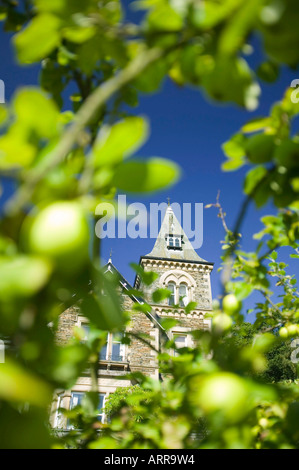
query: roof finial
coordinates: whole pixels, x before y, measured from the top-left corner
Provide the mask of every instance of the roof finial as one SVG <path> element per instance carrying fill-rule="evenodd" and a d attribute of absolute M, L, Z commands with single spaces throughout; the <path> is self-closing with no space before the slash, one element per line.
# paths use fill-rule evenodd
<path fill-rule="evenodd" d="M 170 206 L 170 198 L 168 196 L 167 201 L 168 199 L 168 206 Z"/>
<path fill-rule="evenodd" d="M 113 252 L 111 248 L 110 251 L 109 261 L 107 262 L 112 263 L 112 254 Z"/>

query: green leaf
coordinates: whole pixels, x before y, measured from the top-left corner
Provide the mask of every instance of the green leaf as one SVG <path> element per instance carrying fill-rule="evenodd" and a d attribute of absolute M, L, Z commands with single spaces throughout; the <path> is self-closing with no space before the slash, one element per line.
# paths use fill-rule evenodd
<path fill-rule="evenodd" d="M 252 28 L 257 20 L 261 4 L 261 0 L 252 0 L 249 2 L 243 2 L 241 7 L 227 22 L 222 32 L 219 40 L 220 54 L 234 55 L 240 50 L 246 39 L 249 32 Z"/>
<path fill-rule="evenodd" d="M 150 271 L 145 271 L 142 266 L 139 265 L 135 263 L 131 263 L 130 265 L 134 270 L 140 277 L 143 283 L 148 286 L 152 284 L 158 277 L 158 274 L 154 272 Z"/>
<path fill-rule="evenodd" d="M 238 169 L 244 165 L 245 163 L 245 159 L 241 158 L 239 159 L 235 158 L 237 159 L 231 159 L 225 162 L 221 165 L 222 170 L 225 171 L 234 171 Z"/>
<path fill-rule="evenodd" d="M 263 130 L 268 126 L 272 123 L 271 122 L 270 118 L 266 118 L 262 117 L 260 118 L 256 118 L 250 121 L 242 127 L 242 132 L 246 133 L 250 133 L 258 131 Z"/>
<path fill-rule="evenodd" d="M 160 322 L 160 323 L 165 330 L 170 330 L 176 326 L 178 325 L 178 320 L 176 320 L 172 318 L 162 318 Z"/>
<path fill-rule="evenodd" d="M 158 6 L 149 13 L 147 17 L 147 22 L 149 29 L 154 30 L 159 30 L 171 32 L 174 31 L 179 31 L 183 25 L 183 21 L 181 17 L 170 5 L 164 4 L 158 4 Z"/>
<path fill-rule="evenodd" d="M 263 80 L 269 83 L 273 83 L 274 82 L 278 79 L 280 70 L 279 66 L 275 63 L 270 61 L 266 61 L 259 66 L 257 71 L 257 75 Z"/>
<path fill-rule="evenodd" d="M 273 156 L 275 148 L 274 136 L 265 134 L 258 134 L 249 138 L 246 144 L 245 152 L 246 150 L 246 155 L 251 162 L 256 164 L 261 163 L 265 163 L 271 160 Z"/>
<path fill-rule="evenodd" d="M 120 162 L 129 156 L 143 144 L 148 137 L 149 127 L 147 120 L 145 118 L 137 117 L 129 117 L 111 127 L 103 127 L 93 148 L 94 161 L 97 166 L 108 165 L 113 165 Z"/>
<path fill-rule="evenodd" d="M 147 67 L 145 71 L 141 74 L 134 80 L 133 85 L 140 91 L 144 93 L 152 93 L 156 91 L 160 88 L 165 77 L 168 71 L 168 65 L 166 60 L 164 59 L 155 62 Z"/>
<path fill-rule="evenodd" d="M 222 149 L 227 157 L 229 158 L 241 160 L 245 155 L 245 153 L 246 137 L 241 134 L 235 134 L 230 140 L 226 142 L 222 145 Z"/>
<path fill-rule="evenodd" d="M 37 150 L 34 145 L 24 140 L 23 130 L 22 126 L 15 126 L 10 128 L 8 132 L 4 135 L 0 137 L 0 168 L 5 170 L 8 169 L 12 169 L 29 166 L 33 161 L 36 155 Z"/>
<path fill-rule="evenodd" d="M 158 303 L 167 298 L 171 295 L 171 291 L 167 290 L 169 289 L 164 289 L 162 288 L 153 292 L 152 296 L 153 302 Z"/>
<path fill-rule="evenodd" d="M 6 357 L 5 363 L 0 365 L 0 398 L 8 401 L 21 402 L 43 407 L 49 405 L 51 399 L 52 393 L 50 386 L 27 370 L 22 367 L 12 360 Z"/>
<path fill-rule="evenodd" d="M 251 193 L 256 187 L 264 177 L 267 173 L 267 169 L 263 166 L 257 166 L 248 172 L 245 179 L 244 184 L 244 190 L 245 194 L 251 194 Z"/>
<path fill-rule="evenodd" d="M 248 297 L 252 292 L 254 290 L 254 286 L 245 282 L 244 282 L 238 281 L 240 282 L 229 282 L 227 285 L 227 290 L 228 290 L 234 293 L 239 301 L 241 301 Z"/>
<path fill-rule="evenodd" d="M 202 83 L 209 95 L 214 99 L 221 102 L 232 102 L 244 107 L 248 110 L 252 111 L 256 109 L 258 105 L 258 98 L 260 94 L 260 88 L 258 84 L 255 80 L 247 62 L 242 58 L 229 57 L 225 55 L 218 55 L 212 69 L 206 71 L 202 77 Z"/>
<path fill-rule="evenodd" d="M 8 113 L 7 114 L 7 110 L 6 107 L 0 104 L 0 125 L 4 123 L 6 121 Z"/>
<path fill-rule="evenodd" d="M 196 8 L 194 10 L 192 17 L 193 24 L 197 27 L 206 29 L 210 29 L 214 27 L 218 24 L 222 22 L 228 17 L 233 14 L 236 9 L 242 4 L 242 0 L 227 0 L 224 2 L 198 2 L 198 5 L 195 4 Z"/>
<path fill-rule="evenodd" d="M 51 266 L 48 261 L 39 257 L 21 255 L 13 258 L 3 257 L 0 258 L 0 298 L 4 300 L 12 299 L 18 297 L 30 297 L 39 291 L 45 284 L 48 280 L 52 270 Z"/>
<path fill-rule="evenodd" d="M 19 123 L 22 124 L 23 128 L 35 131 L 40 137 L 49 138 L 56 136 L 58 133 L 59 126 L 58 128 L 59 113 L 55 103 L 43 93 L 37 89 L 33 88 L 24 88 L 16 94 L 13 105 Z"/>
<path fill-rule="evenodd" d="M 42 14 L 34 18 L 24 30 L 17 34 L 14 38 L 14 43 L 16 48 L 18 60 L 23 63 L 31 63 L 39 61 L 48 55 L 59 45 L 60 39 L 60 35 L 58 31 L 61 21 L 56 17 L 49 14 Z"/>
<path fill-rule="evenodd" d="M 197 303 L 195 302 L 189 302 L 185 308 L 185 312 L 188 314 L 189 313 L 193 310 L 196 309 L 197 305 Z"/>
<path fill-rule="evenodd" d="M 114 178 L 114 183 L 118 189 L 128 192 L 140 193 L 157 191 L 167 187 L 173 184 L 178 180 L 180 172 L 178 165 L 168 160 L 156 157 L 154 157 L 149 160 L 144 162 L 138 160 L 122 163 L 116 170 Z"/>

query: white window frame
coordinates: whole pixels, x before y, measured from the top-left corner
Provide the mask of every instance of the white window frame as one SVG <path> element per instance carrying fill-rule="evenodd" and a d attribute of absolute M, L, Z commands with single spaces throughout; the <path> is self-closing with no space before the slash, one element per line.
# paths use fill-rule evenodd
<path fill-rule="evenodd" d="M 117 335 L 121 335 L 121 333 L 107 333 L 106 352 L 105 358 L 101 358 L 100 356 L 101 352 L 99 354 L 99 360 L 102 361 L 106 361 L 110 360 L 113 362 L 125 362 L 126 353 L 126 349 L 125 344 L 122 344 L 121 341 L 115 341 L 114 338 Z M 89 326 L 89 322 L 88 321 L 85 317 L 82 316 L 78 317 L 78 318 L 76 326 L 80 327 L 80 328 L 84 329 Z M 120 343 L 120 351 L 119 358 L 123 358 L 119 360 L 113 360 L 113 353 L 112 355 L 113 348 L 113 344 L 115 343 Z M 82 340 L 86 342 L 88 333 L 87 334 Z"/>
<path fill-rule="evenodd" d="M 177 336 L 185 336 L 186 338 L 185 346 L 181 346 L 190 348 L 194 347 L 194 343 L 192 337 L 190 333 L 192 330 L 192 328 L 190 328 L 175 326 L 177 327 L 173 328 L 170 332 L 170 337 L 173 341 L 176 335 Z M 175 356 L 176 355 L 176 351 L 174 348 L 171 353 Z"/>
<path fill-rule="evenodd" d="M 98 411 L 97 417 L 98 416 L 101 423 L 104 423 L 106 419 L 106 416 L 103 410 L 104 410 L 107 397 L 107 393 L 103 392 L 99 392 L 99 397 L 103 397 L 103 401 L 102 406 Z M 73 403 L 73 395 L 81 395 L 82 399 L 86 393 L 86 391 L 81 391 L 73 390 L 72 392 L 71 390 L 70 409 L 70 410 L 74 408 L 78 405 L 78 400 L 77 402 L 74 406 Z M 68 429 L 72 429 L 72 428 L 69 424 L 67 427 Z"/>
<path fill-rule="evenodd" d="M 180 282 L 179 284 L 173 280 L 169 280 L 167 284 L 167 288 L 169 289 L 169 285 L 173 285 L 174 287 L 174 295 L 169 297 L 168 300 L 168 306 L 170 306 L 179 305 L 180 309 L 186 307 L 191 300 L 191 287 L 186 283 L 188 282 Z M 180 291 L 180 286 L 183 285 L 186 289 L 186 294 L 181 300 Z M 174 300 L 174 303 L 172 304 L 171 305 L 170 300 L 173 296 Z"/>
<path fill-rule="evenodd" d="M 53 427 L 59 429 L 63 428 L 63 418 L 64 418 L 63 414 L 60 410 L 60 408 L 63 408 L 62 403 L 63 405 L 64 392 L 59 392 L 61 393 L 57 393 L 56 406 L 55 408 L 54 425 Z"/>
<path fill-rule="evenodd" d="M 177 292 L 177 287 L 175 282 L 174 281 L 170 281 L 167 285 L 168 290 L 172 290 L 168 288 L 170 285 L 173 286 L 173 293 L 169 296 L 168 301 L 168 305 L 171 306 L 172 306 L 176 305 L 177 295 L 176 290 Z M 173 299 L 173 303 L 171 303 L 171 299 Z"/>
<path fill-rule="evenodd" d="M 167 238 L 167 248 L 170 249 L 181 249 L 182 247 L 182 238 L 181 236 L 173 235 L 168 235 Z M 177 245 L 177 239 L 179 243 Z"/>
<path fill-rule="evenodd" d="M 180 333 L 174 333 L 173 336 L 173 340 L 176 346 L 177 349 L 174 348 L 174 356 L 178 356 L 179 355 L 177 350 L 185 347 L 188 347 L 188 334 Z M 183 345 L 179 347 L 178 346 L 175 339 L 177 337 L 186 339 L 185 340 Z"/>

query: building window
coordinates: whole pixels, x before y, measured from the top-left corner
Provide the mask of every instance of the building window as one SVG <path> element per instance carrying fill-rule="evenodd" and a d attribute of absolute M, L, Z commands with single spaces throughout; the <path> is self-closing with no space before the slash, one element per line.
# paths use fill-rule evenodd
<path fill-rule="evenodd" d="M 77 406 L 81 405 L 84 395 L 84 393 L 82 392 L 72 392 L 71 395 L 70 409 L 72 409 L 76 407 Z"/>
<path fill-rule="evenodd" d="M 122 342 L 123 333 L 114 334 L 108 333 L 106 338 L 106 342 L 99 353 L 99 359 L 104 361 L 125 362 L 125 346 Z M 88 323 L 81 323 L 80 327 L 84 330 L 85 334 L 83 341 L 86 341 L 88 338 L 90 327 Z"/>
<path fill-rule="evenodd" d="M 178 286 L 173 282 L 169 282 L 167 287 L 168 289 L 171 293 L 170 297 L 168 299 L 168 305 L 171 306 L 177 305 L 179 303 L 179 307 L 184 307 L 188 304 L 189 300 L 189 289 L 187 285 L 188 284 L 182 283 Z"/>
<path fill-rule="evenodd" d="M 121 333 L 115 334 L 111 334 L 110 332 L 107 336 L 107 341 L 105 345 L 102 349 L 100 353 L 100 359 L 103 360 L 108 360 L 116 362 L 123 362 L 125 359 L 125 346 L 126 345 L 122 344 L 122 339 L 123 335 Z"/>
<path fill-rule="evenodd" d="M 175 334 L 174 333 L 173 337 L 176 348 L 177 349 L 178 349 L 182 348 L 187 347 L 187 335 Z M 174 355 L 176 356 L 180 355 L 179 354 L 177 350 L 174 350 Z"/>
<path fill-rule="evenodd" d="M 168 299 L 168 305 L 172 306 L 176 304 L 176 285 L 172 282 L 168 284 L 168 289 L 171 293 L 170 297 Z"/>
<path fill-rule="evenodd" d="M 182 241 L 181 236 L 171 235 L 170 234 L 167 238 L 167 247 L 170 249 L 181 249 Z"/>
<path fill-rule="evenodd" d="M 104 423 L 105 419 L 104 407 L 105 407 L 106 394 L 102 393 L 99 394 L 98 407 L 98 420 L 103 423 Z M 82 392 L 71 392 L 70 410 L 82 404 L 82 401 L 86 393 Z M 73 428 L 72 427 L 68 422 L 68 429 L 69 429 Z"/>
<path fill-rule="evenodd" d="M 101 360 L 107 360 L 108 354 L 108 334 L 106 338 L 106 342 L 105 344 L 102 348 L 99 354 L 100 361 Z"/>
<path fill-rule="evenodd" d="M 100 393 L 102 394 L 99 394 L 98 412 L 98 420 L 102 423 L 106 422 L 105 421 L 104 407 L 105 407 L 106 394 Z"/>
<path fill-rule="evenodd" d="M 90 329 L 89 324 L 85 323 L 81 323 L 81 327 L 84 331 L 85 335 L 84 336 L 83 341 L 87 341 Z"/>
<path fill-rule="evenodd" d="M 118 334 L 112 334 L 111 337 L 111 357 L 112 361 L 123 361 L 124 359 L 124 346 L 122 343 L 122 336 L 124 335 Z"/>
<path fill-rule="evenodd" d="M 56 409 L 54 421 L 54 428 L 63 428 L 64 414 L 63 416 L 62 407 L 63 397 L 62 393 L 60 394 L 58 394 L 57 399 Z"/>
<path fill-rule="evenodd" d="M 188 288 L 186 284 L 183 283 L 179 285 L 179 304 L 181 307 L 185 307 L 188 303 Z"/>

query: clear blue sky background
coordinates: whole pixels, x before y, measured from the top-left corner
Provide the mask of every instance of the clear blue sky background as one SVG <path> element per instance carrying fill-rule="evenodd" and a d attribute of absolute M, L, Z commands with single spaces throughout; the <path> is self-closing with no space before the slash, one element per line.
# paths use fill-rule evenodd
<path fill-rule="evenodd" d="M 148 116 L 151 123 L 151 134 L 149 140 L 139 153 L 142 157 L 151 156 L 159 156 L 169 158 L 179 163 L 182 169 L 182 176 L 180 182 L 170 189 L 147 197 L 128 197 L 128 202 L 144 202 L 148 208 L 150 203 L 165 201 L 168 195 L 174 203 L 192 202 L 214 203 L 219 189 L 221 193 L 221 202 L 227 214 L 227 224 L 232 227 L 243 199 L 242 189 L 244 170 L 231 173 L 222 173 L 221 164 L 225 158 L 220 146 L 247 121 L 255 116 L 267 114 L 272 103 L 280 99 L 286 89 L 294 78 L 299 78 L 299 73 L 284 69 L 277 83 L 270 85 L 262 84 L 262 93 L 260 105 L 256 112 L 250 113 L 232 105 L 220 106 L 207 100 L 200 91 L 189 88 L 180 88 L 169 81 L 165 82 L 159 93 L 151 96 L 146 95 L 141 98 L 139 108 L 133 111 Z M 9 35 L 0 31 L 1 52 L 0 77 L 6 83 L 6 96 L 7 102 L 18 87 L 26 85 L 36 85 L 38 81 L 38 67 L 20 67 L 16 62 Z M 108 261 L 110 249 L 113 249 L 113 263 L 130 283 L 134 281 L 134 273 L 129 266 L 129 262 L 138 262 L 140 256 L 150 252 L 154 244 L 154 239 L 140 239 L 133 240 L 127 239 L 104 240 L 102 247 L 102 261 Z M 224 235 L 221 222 L 217 215 L 216 209 L 205 209 L 204 214 L 204 243 L 197 253 L 203 258 L 216 264 L 212 276 L 212 289 L 214 298 L 221 292 L 220 280 L 217 270 L 220 265 L 221 248 L 220 243 Z M 247 251 L 256 246 L 251 236 L 262 228 L 260 218 L 265 214 L 272 213 L 275 209 L 270 205 L 257 211 L 252 204 L 243 227 L 243 246 Z M 290 260 L 288 255 L 291 251 L 287 248 L 281 248 L 280 258 L 290 264 L 290 272 L 298 275 L 298 260 Z M 262 61 L 260 47 L 255 39 L 255 51 L 250 60 L 256 65 Z M 247 307 L 252 307 L 252 302 L 259 299 L 258 295 L 254 295 L 246 303 Z M 6 183 L 2 203 L 10 192 Z"/>

